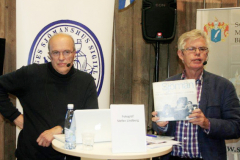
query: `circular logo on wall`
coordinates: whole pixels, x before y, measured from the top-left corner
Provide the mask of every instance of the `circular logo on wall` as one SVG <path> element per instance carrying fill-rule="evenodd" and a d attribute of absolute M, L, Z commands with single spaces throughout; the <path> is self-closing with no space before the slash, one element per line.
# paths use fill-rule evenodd
<path fill-rule="evenodd" d="M 60 33 L 64 33 L 68 34 L 72 36 L 75 42 L 76 54 L 74 61 L 74 67 L 80 70 L 88 73 L 92 75 L 95 81 L 98 95 L 100 94 L 103 82 L 104 76 L 104 59 L 102 49 L 100 44 L 97 38 L 93 32 L 89 28 L 82 24 L 78 22 L 70 20 L 60 20 L 51 23 L 46 26 L 39 32 L 34 41 L 32 45 L 29 53 L 28 64 L 37 63 L 37 64 L 50 62 L 48 55 L 48 43 L 50 38 L 55 34 Z"/>

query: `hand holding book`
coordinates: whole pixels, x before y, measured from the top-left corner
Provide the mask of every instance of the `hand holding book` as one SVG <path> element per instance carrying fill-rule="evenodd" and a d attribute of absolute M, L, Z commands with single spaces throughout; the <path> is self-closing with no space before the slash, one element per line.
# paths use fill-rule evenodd
<path fill-rule="evenodd" d="M 154 111 L 152 113 L 153 118 L 152 116 L 152 121 L 157 123 L 158 126 L 162 127 L 166 127 L 166 125 L 170 122 L 166 121 L 159 121 L 160 119 L 161 118 L 157 117 L 157 113 L 158 112 Z"/>
<path fill-rule="evenodd" d="M 210 124 L 209 120 L 208 120 L 200 109 L 197 109 L 193 110 L 192 114 L 188 115 L 190 116 L 188 117 L 193 119 L 189 120 L 189 122 L 200 126 L 201 128 L 210 130 Z"/>

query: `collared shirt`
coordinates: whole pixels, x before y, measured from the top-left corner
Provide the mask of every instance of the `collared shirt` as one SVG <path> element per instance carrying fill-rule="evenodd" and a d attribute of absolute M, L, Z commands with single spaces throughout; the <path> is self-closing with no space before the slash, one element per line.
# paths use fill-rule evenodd
<path fill-rule="evenodd" d="M 177 121 L 176 124 L 175 140 L 181 142 L 182 146 L 173 146 L 173 148 L 172 155 L 175 156 L 187 158 L 202 158 L 201 154 L 199 150 L 198 141 L 198 125 L 193 125 L 195 124 L 190 123 L 186 120 L 187 121 Z M 199 109 L 199 103 L 201 96 L 201 92 L 202 88 L 203 78 L 202 79 L 203 72 L 202 72 L 199 77 L 196 81 L 197 96 L 197 100 L 198 104 L 197 106 Z M 182 80 L 187 79 L 185 72 L 184 70 L 181 77 Z"/>

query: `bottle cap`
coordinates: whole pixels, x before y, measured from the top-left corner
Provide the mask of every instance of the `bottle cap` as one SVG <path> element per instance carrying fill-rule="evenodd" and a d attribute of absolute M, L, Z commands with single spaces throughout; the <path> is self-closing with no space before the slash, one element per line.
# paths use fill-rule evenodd
<path fill-rule="evenodd" d="M 68 104 L 67 108 L 68 106 L 68 109 L 73 109 L 74 107 L 74 105 L 72 104 Z"/>

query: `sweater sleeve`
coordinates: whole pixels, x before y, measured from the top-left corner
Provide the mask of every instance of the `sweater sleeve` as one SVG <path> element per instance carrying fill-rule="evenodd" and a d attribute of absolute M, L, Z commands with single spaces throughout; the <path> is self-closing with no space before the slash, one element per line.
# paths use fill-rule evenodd
<path fill-rule="evenodd" d="M 25 84 L 24 67 L 22 67 L 22 68 L 16 71 L 0 76 L 0 112 L 3 116 L 11 121 L 13 121 L 21 114 L 18 110 L 13 104 L 10 100 L 8 93 L 9 95 L 9 93 L 14 95 L 18 97 L 19 96 L 24 93 Z"/>

